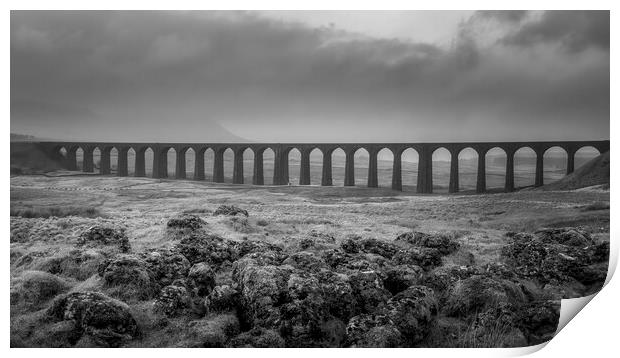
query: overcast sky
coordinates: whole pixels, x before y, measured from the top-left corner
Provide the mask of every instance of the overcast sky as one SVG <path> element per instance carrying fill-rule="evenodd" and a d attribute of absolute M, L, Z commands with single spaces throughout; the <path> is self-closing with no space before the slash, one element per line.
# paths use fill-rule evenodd
<path fill-rule="evenodd" d="M 609 15 L 608 11 L 494 12 L 453 11 L 355 12 L 31 12 L 11 12 L 11 131 L 49 138 L 122 141 L 229 141 L 239 137 L 254 141 L 292 142 L 365 141 L 432 141 L 609 139 Z"/>

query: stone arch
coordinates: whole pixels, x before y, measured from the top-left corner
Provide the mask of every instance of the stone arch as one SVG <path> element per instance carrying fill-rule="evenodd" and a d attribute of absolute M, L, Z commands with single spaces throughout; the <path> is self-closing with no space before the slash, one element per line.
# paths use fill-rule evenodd
<path fill-rule="evenodd" d="M 184 153 L 183 157 L 184 161 L 185 164 L 184 169 L 185 178 L 193 178 L 195 175 L 196 152 L 193 147 L 184 147 L 186 148 L 182 148 L 183 153 Z"/>
<path fill-rule="evenodd" d="M 345 171 L 346 151 L 340 147 L 336 147 L 330 152 L 331 159 L 332 185 L 336 184 L 336 186 L 344 186 L 345 175 Z"/>
<path fill-rule="evenodd" d="M 549 183 L 558 180 L 564 177 L 567 170 L 568 156 L 568 152 L 563 147 L 557 146 L 553 146 L 546 149 L 543 153 L 543 183 L 540 184 Z"/>
<path fill-rule="evenodd" d="M 76 161 L 76 165 L 78 170 L 84 171 L 84 149 L 81 147 L 83 146 L 77 146 L 75 150 Z"/>
<path fill-rule="evenodd" d="M 447 193 L 449 188 L 451 157 L 451 152 L 445 147 L 439 147 L 434 149 L 431 156 L 432 164 L 432 176 L 433 192 Z"/>
<path fill-rule="evenodd" d="M 506 186 L 506 177 L 507 155 L 506 150 L 497 146 L 486 151 L 485 156 L 485 181 L 487 189 L 491 191 L 503 191 Z"/>
<path fill-rule="evenodd" d="M 514 154 L 514 182 L 515 188 L 521 188 L 535 185 L 536 167 L 536 153 L 534 149 L 528 146 L 524 146 L 517 149 Z"/>
<path fill-rule="evenodd" d="M 288 163 L 288 180 L 291 185 L 297 185 L 300 181 L 301 160 L 302 154 L 300 148 L 294 147 L 289 149 L 287 154 L 286 159 Z"/>
<path fill-rule="evenodd" d="M 322 170 L 323 158 L 323 152 L 320 148 L 316 147 L 310 149 L 309 154 L 310 180 L 308 184 L 311 185 L 313 184 L 317 185 L 321 183 Z"/>
<path fill-rule="evenodd" d="M 370 162 L 370 154 L 368 149 L 364 147 L 361 147 L 353 149 L 354 167 L 354 185 L 366 186 L 368 182 L 368 170 Z"/>
<path fill-rule="evenodd" d="M 584 164 L 600 155 L 601 153 L 598 149 L 593 146 L 583 146 L 578 148 L 575 152 L 574 162 L 574 166 L 575 170 L 584 165 Z"/>
<path fill-rule="evenodd" d="M 379 187 L 384 187 L 391 188 L 393 183 L 393 179 L 394 153 L 392 148 L 386 147 L 378 148 L 377 155 L 378 186 Z"/>
<path fill-rule="evenodd" d="M 136 172 L 136 151 L 133 147 L 129 147 L 127 151 L 127 165 L 128 175 L 131 176 L 135 176 Z"/>
<path fill-rule="evenodd" d="M 250 147 L 242 148 L 243 156 L 243 179 L 244 183 L 252 183 L 254 166 L 254 160 L 255 154 L 254 150 Z"/>
<path fill-rule="evenodd" d="M 275 162 L 276 157 L 275 156 L 275 151 L 272 147 L 267 147 L 262 151 L 263 155 L 263 170 L 264 184 L 271 185 L 275 184 L 273 182 Z"/>
<path fill-rule="evenodd" d="M 232 180 L 234 172 L 234 149 L 230 147 L 222 148 L 223 152 L 223 163 L 224 183 L 232 183 Z"/>
<path fill-rule="evenodd" d="M 209 147 L 205 149 L 204 154 L 204 164 L 205 180 L 213 182 L 214 180 L 214 175 L 213 171 L 214 167 L 214 163 L 215 153 L 213 148 Z"/>
<path fill-rule="evenodd" d="M 102 154 L 101 150 L 99 146 L 95 146 L 92 151 L 93 167 L 93 171 L 101 174 L 101 160 Z"/>
<path fill-rule="evenodd" d="M 145 176 L 149 177 L 153 177 L 153 166 L 154 150 L 150 146 L 145 148 L 144 149 L 144 156 Z"/>
<path fill-rule="evenodd" d="M 403 191 L 416 191 L 417 182 L 419 158 L 419 151 L 412 147 L 406 147 L 402 152 L 400 156 L 401 164 L 401 173 L 402 187 Z"/>
<path fill-rule="evenodd" d="M 460 149 L 457 156 L 459 169 L 459 190 L 475 190 L 477 185 L 478 163 L 478 159 L 479 153 L 472 147 L 467 147 Z"/>

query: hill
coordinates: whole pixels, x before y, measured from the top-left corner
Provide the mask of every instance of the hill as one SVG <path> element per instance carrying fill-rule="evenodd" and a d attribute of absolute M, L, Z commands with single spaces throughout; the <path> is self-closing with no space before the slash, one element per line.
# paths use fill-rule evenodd
<path fill-rule="evenodd" d="M 560 180 L 543 187 L 543 190 L 571 190 L 595 185 L 610 184 L 610 153 L 608 151 L 591 160 L 580 167 L 574 172 Z"/>

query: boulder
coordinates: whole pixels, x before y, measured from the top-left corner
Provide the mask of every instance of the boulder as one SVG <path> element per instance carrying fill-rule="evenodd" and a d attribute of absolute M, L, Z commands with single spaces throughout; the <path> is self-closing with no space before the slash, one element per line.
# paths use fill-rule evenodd
<path fill-rule="evenodd" d="M 537 301 L 531 302 L 523 306 L 517 313 L 517 324 L 524 334 L 530 345 L 536 345 L 551 340 L 555 334 L 558 326 L 560 314 L 560 300 L 546 300 L 544 301 Z"/>
<path fill-rule="evenodd" d="M 121 252 L 129 252 L 131 248 L 129 241 L 124 228 L 117 228 L 105 226 L 95 225 L 82 232 L 78 238 L 76 243 L 78 246 L 109 245 L 117 245 Z"/>
<path fill-rule="evenodd" d="M 102 278 L 104 282 L 104 287 L 107 288 L 111 295 L 122 299 L 141 300 L 152 298 L 158 292 L 160 287 L 155 278 L 155 276 L 145 261 L 133 255 L 119 255 L 111 259 L 107 259 L 101 263 L 98 269 L 98 273 Z"/>
<path fill-rule="evenodd" d="M 153 274 L 155 279 L 162 287 L 172 284 L 175 280 L 185 278 L 187 275 L 191 266 L 186 257 L 179 253 L 168 250 L 160 250 L 142 254 L 141 257 L 147 264 L 147 266 Z"/>
<path fill-rule="evenodd" d="M 228 339 L 238 334 L 240 329 L 239 322 L 236 316 L 232 314 L 221 314 L 223 315 L 212 316 L 199 320 L 189 322 L 187 329 L 187 342 L 185 346 L 193 347 L 212 348 L 224 348 Z"/>
<path fill-rule="evenodd" d="M 368 348 L 389 348 L 400 347 L 403 343 L 403 336 L 389 317 L 383 314 L 362 314 L 351 318 L 346 327 L 346 345 L 351 347 Z"/>
<path fill-rule="evenodd" d="M 213 216 L 223 215 L 232 216 L 239 215 L 243 215 L 246 217 L 250 216 L 249 215 L 247 211 L 237 207 L 230 205 L 221 205 L 214 211 Z"/>
<path fill-rule="evenodd" d="M 239 292 L 230 286 L 228 285 L 222 285 L 220 286 L 215 286 L 213 289 L 205 299 L 204 304 L 207 312 L 221 312 L 232 311 L 237 309 L 239 304 Z"/>
<path fill-rule="evenodd" d="M 237 250 L 239 254 L 239 257 L 242 257 L 252 253 L 257 253 L 269 251 L 282 251 L 282 247 L 277 245 L 272 244 L 264 241 L 252 240 L 245 240 L 237 243 Z"/>
<path fill-rule="evenodd" d="M 206 222 L 196 215 L 185 213 L 173 218 L 169 219 L 167 223 L 167 228 L 180 229 L 196 230 L 202 227 Z"/>
<path fill-rule="evenodd" d="M 346 238 L 340 245 L 343 251 L 350 254 L 363 253 L 367 253 L 379 255 L 389 259 L 398 251 L 398 247 L 393 244 L 372 238 L 364 238 L 357 236 Z"/>
<path fill-rule="evenodd" d="M 428 270 L 441 265 L 442 263 L 442 254 L 438 249 L 432 248 L 410 248 L 412 249 L 399 250 L 392 256 L 392 263 L 395 265 L 416 265 Z"/>
<path fill-rule="evenodd" d="M 382 272 L 384 279 L 383 278 L 384 287 L 393 295 L 394 295 L 405 290 L 409 287 L 418 283 L 422 277 L 424 273 L 423 269 L 421 267 L 413 265 L 397 265 L 386 268 Z"/>
<path fill-rule="evenodd" d="M 551 243 L 581 247 L 592 245 L 596 243 L 589 233 L 579 228 L 567 227 L 562 228 L 545 228 L 538 230 L 534 233 L 543 243 Z"/>
<path fill-rule="evenodd" d="M 233 262 L 239 257 L 235 242 L 224 239 L 216 235 L 199 232 L 193 232 L 184 237 L 174 246 L 174 250 L 187 258 L 191 264 L 201 262 L 205 262 L 211 265 L 218 267 L 226 262 Z"/>
<path fill-rule="evenodd" d="M 139 337 L 140 333 L 138 325 L 131 314 L 128 306 L 124 303 L 97 292 L 74 292 L 58 297 L 46 312 L 54 321 L 70 321 L 74 322 L 73 329 L 73 337 L 89 336 L 96 346 L 107 347 L 117 347 L 126 341 Z"/>
<path fill-rule="evenodd" d="M 318 279 L 323 293 L 323 298 L 329 314 L 345 322 L 347 322 L 353 315 L 355 311 L 355 307 L 356 303 L 354 293 L 350 283 L 349 277 L 345 274 L 344 274 L 326 270 L 317 274 Z"/>
<path fill-rule="evenodd" d="M 297 252 L 290 255 L 283 261 L 283 264 L 292 266 L 295 268 L 308 272 L 317 272 L 328 267 L 323 259 L 315 253 L 306 251 L 300 251 L 302 252 Z"/>
<path fill-rule="evenodd" d="M 192 293 L 197 296 L 203 297 L 209 294 L 215 286 L 215 273 L 209 265 L 205 263 L 197 263 L 191 267 L 187 276 L 188 286 L 192 289 Z"/>
<path fill-rule="evenodd" d="M 385 289 L 381 275 L 375 271 L 361 271 L 351 274 L 349 277 L 349 283 L 352 289 L 352 293 L 355 299 L 355 313 L 371 313 L 384 306 L 385 304 L 391 296 L 390 292 Z"/>
<path fill-rule="evenodd" d="M 414 231 L 399 235 L 395 240 L 396 242 L 400 242 L 419 247 L 436 249 L 443 255 L 447 255 L 456 251 L 460 246 L 458 242 L 454 239 L 454 235 L 445 233 L 437 233 L 431 234 Z"/>
<path fill-rule="evenodd" d="M 386 314 L 401 333 L 408 345 L 413 345 L 421 341 L 428 333 L 437 314 L 438 306 L 432 289 L 424 286 L 412 286 L 392 297 L 387 303 L 385 310 Z"/>
<path fill-rule="evenodd" d="M 161 290 L 154 303 L 154 311 L 166 315 L 164 316 L 172 317 L 181 315 L 191 308 L 191 298 L 185 287 L 174 285 L 170 285 L 165 287 Z"/>

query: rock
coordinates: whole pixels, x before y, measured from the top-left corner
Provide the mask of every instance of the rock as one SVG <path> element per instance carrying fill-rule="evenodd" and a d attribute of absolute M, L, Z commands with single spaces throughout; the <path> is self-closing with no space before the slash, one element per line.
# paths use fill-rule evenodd
<path fill-rule="evenodd" d="M 456 282 L 449 292 L 443 311 L 450 316 L 464 316 L 476 311 L 480 311 L 488 309 L 504 303 L 516 305 L 524 303 L 526 299 L 524 294 L 518 285 L 510 281 L 497 279 L 482 275 L 475 275 L 470 277 Z"/>
<path fill-rule="evenodd" d="M 447 255 L 456 251 L 460 246 L 458 242 L 454 239 L 453 235 L 444 233 L 429 234 L 420 232 L 413 231 L 399 235 L 395 240 L 397 242 L 403 242 L 415 246 L 436 249 L 443 255 Z"/>
<path fill-rule="evenodd" d="M 325 304 L 329 314 L 346 322 L 353 316 L 356 303 L 354 293 L 347 275 L 326 270 L 319 273 L 317 275 L 323 294 Z"/>
<path fill-rule="evenodd" d="M 279 306 L 286 297 L 288 290 L 288 280 L 293 268 L 285 266 L 262 265 L 256 260 L 246 257 L 233 263 L 233 279 L 239 288 L 240 294 L 240 313 L 242 325 L 248 325 L 249 327 L 260 326 L 267 328 L 278 328 L 281 320 L 280 313 L 276 307 Z"/>
<path fill-rule="evenodd" d="M 207 312 L 221 312 L 232 311 L 237 309 L 239 304 L 239 292 L 230 286 L 226 285 L 220 286 L 215 286 L 211 293 L 206 297 L 204 302 Z"/>
<path fill-rule="evenodd" d="M 332 269 L 336 269 L 338 267 L 346 264 L 354 259 L 352 255 L 348 254 L 342 249 L 329 249 L 321 252 L 321 255 L 323 259 Z"/>
<path fill-rule="evenodd" d="M 232 314 L 224 314 L 222 315 L 214 316 L 199 320 L 189 322 L 187 331 L 188 331 L 189 344 L 187 346 L 192 347 L 215 348 L 224 348 L 229 338 L 239 334 L 239 322 L 236 316 Z"/>
<path fill-rule="evenodd" d="M 162 289 L 156 299 L 154 305 L 154 311 L 165 315 L 169 317 L 178 316 L 186 312 L 191 306 L 191 299 L 185 287 L 173 285 L 169 285 Z"/>
<path fill-rule="evenodd" d="M 285 348 L 285 341 L 276 331 L 262 328 L 260 327 L 256 327 L 249 331 L 232 338 L 227 345 L 228 347 L 243 348 L 241 347 L 254 348 Z"/>
<path fill-rule="evenodd" d="M 382 271 L 384 278 L 383 282 L 386 289 L 393 295 L 394 295 L 405 290 L 409 287 L 418 283 L 422 277 L 424 272 L 421 267 L 412 265 L 396 265 L 388 268 Z"/>
<path fill-rule="evenodd" d="M 46 313 L 56 321 L 71 321 L 75 322 L 74 331 L 74 336 L 90 336 L 97 346 L 108 347 L 117 347 L 126 341 L 139 337 L 140 333 L 138 326 L 130 312 L 129 307 L 124 303 L 97 292 L 74 292 L 56 298 Z"/>
<path fill-rule="evenodd" d="M 128 252 L 131 248 L 129 241 L 124 228 L 116 228 L 96 225 L 91 227 L 82 233 L 80 235 L 77 241 L 77 246 L 92 245 L 118 245 L 120 252 Z"/>
<path fill-rule="evenodd" d="M 147 266 L 153 274 L 155 279 L 162 287 L 172 284 L 175 280 L 185 278 L 187 275 L 191 266 L 186 257 L 179 253 L 168 250 L 163 250 L 159 251 L 155 251 L 140 255 L 147 264 Z"/>
<path fill-rule="evenodd" d="M 188 279 L 188 284 L 192 289 L 193 294 L 197 296 L 203 297 L 209 294 L 215 286 L 215 273 L 211 267 L 205 263 L 198 263 L 193 265 L 189 271 L 187 279 Z"/>
<path fill-rule="evenodd" d="M 478 275 L 482 274 L 479 268 L 474 266 L 442 266 L 430 271 L 419 280 L 419 284 L 429 287 L 433 289 L 436 297 L 442 305 L 446 298 L 450 289 L 457 281 L 468 278 L 474 275 Z"/>
<path fill-rule="evenodd" d="M 372 238 L 362 238 L 358 236 L 354 236 L 346 239 L 340 244 L 343 251 L 350 254 L 361 253 L 369 253 L 379 255 L 389 259 L 398 251 L 398 247 L 393 244 Z"/>
<path fill-rule="evenodd" d="M 235 243 L 224 239 L 216 235 L 196 232 L 193 232 L 184 237 L 174 246 L 174 250 L 180 253 L 188 259 L 191 264 L 202 262 L 206 262 L 214 266 L 218 267 L 226 262 L 234 262 L 239 256 Z"/>
<path fill-rule="evenodd" d="M 595 244 L 595 240 L 591 237 L 589 233 L 579 228 L 566 227 L 562 228 L 546 228 L 536 231 L 535 234 L 543 243 L 552 243 L 565 245 L 582 247 Z"/>
<path fill-rule="evenodd" d="M 249 215 L 247 211 L 234 206 L 221 205 L 214 211 L 213 216 L 224 215 L 230 216 L 241 215 L 248 217 Z"/>
<path fill-rule="evenodd" d="M 392 297 L 388 302 L 385 310 L 387 315 L 401 333 L 404 338 L 409 345 L 413 345 L 419 342 L 427 335 L 434 320 L 437 314 L 438 307 L 433 290 L 424 286 L 412 286 Z"/>
<path fill-rule="evenodd" d="M 182 214 L 178 216 L 170 219 L 169 219 L 167 223 L 167 228 L 196 230 L 202 227 L 206 222 L 196 215 L 190 214 Z"/>
<path fill-rule="evenodd" d="M 98 274 L 102 277 L 105 284 L 104 287 L 109 288 L 110 293 L 114 296 L 123 299 L 142 300 L 152 298 L 158 291 L 160 286 L 155 279 L 153 272 L 148 268 L 148 264 L 143 260 L 133 255 L 119 255 L 111 259 L 107 259 L 98 267 Z"/>
<path fill-rule="evenodd" d="M 278 252 L 282 251 L 282 247 L 269 243 L 263 241 L 251 240 L 245 240 L 237 244 L 237 249 L 240 257 L 242 257 L 252 253 L 257 253 L 269 251 L 278 251 Z"/>
<path fill-rule="evenodd" d="M 290 275 L 287 286 L 289 300 L 280 307 L 281 317 L 280 333 L 285 339 L 287 346 L 300 347 L 309 346 L 307 347 L 317 346 L 317 341 L 321 341 L 323 334 L 321 329 L 323 324 L 327 319 L 327 308 L 324 300 L 321 286 L 317 277 L 306 273 L 294 273 Z"/>
<path fill-rule="evenodd" d="M 403 338 L 401 333 L 390 319 L 386 315 L 380 314 L 364 314 L 353 317 L 346 326 L 346 339 L 347 345 L 352 347 L 383 348 L 392 348 L 401 346 L 403 342 Z"/>
<path fill-rule="evenodd" d="M 392 263 L 395 265 L 416 265 L 428 270 L 441 265 L 442 263 L 441 254 L 439 250 L 432 248 L 412 248 L 410 249 L 397 251 L 392 258 Z"/>
<path fill-rule="evenodd" d="M 298 269 L 309 272 L 317 272 L 322 269 L 327 268 L 327 264 L 325 262 L 321 257 L 314 253 L 306 251 L 300 251 L 302 252 L 297 252 L 290 255 L 283 262 L 283 264 L 287 264 L 292 266 Z"/>
<path fill-rule="evenodd" d="M 50 273 L 39 271 L 24 271 L 21 275 L 11 287 L 10 294 L 10 302 L 11 306 L 22 306 L 30 310 L 37 310 L 41 305 L 57 295 L 69 289 L 69 284 L 60 278 Z"/>
<path fill-rule="evenodd" d="M 352 289 L 356 304 L 355 309 L 355 313 L 371 313 L 385 305 L 387 301 L 391 296 L 390 292 L 384 288 L 383 281 L 378 272 L 374 271 L 363 271 L 354 273 L 349 276 L 349 282 Z"/>
<path fill-rule="evenodd" d="M 530 345 L 536 345 L 551 340 L 555 334 L 558 326 L 560 314 L 560 301 L 552 300 L 534 301 L 523 306 L 517 313 L 517 324 L 521 329 L 526 337 Z"/>

